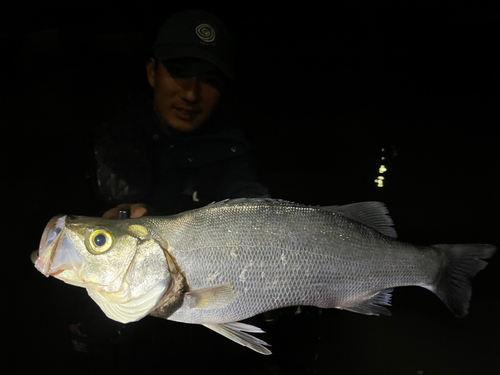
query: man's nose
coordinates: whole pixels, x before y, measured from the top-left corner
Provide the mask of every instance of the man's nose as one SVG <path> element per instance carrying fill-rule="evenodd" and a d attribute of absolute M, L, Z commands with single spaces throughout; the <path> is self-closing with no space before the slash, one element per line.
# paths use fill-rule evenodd
<path fill-rule="evenodd" d="M 182 89 L 181 98 L 189 102 L 197 102 L 199 99 L 200 91 L 200 87 L 198 78 L 195 76 L 181 80 L 184 81 L 181 83 Z"/>

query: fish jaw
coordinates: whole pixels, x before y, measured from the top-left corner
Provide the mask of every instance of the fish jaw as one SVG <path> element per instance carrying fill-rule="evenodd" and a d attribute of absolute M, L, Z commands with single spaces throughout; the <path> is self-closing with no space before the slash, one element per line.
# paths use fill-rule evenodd
<path fill-rule="evenodd" d="M 52 276 L 62 280 L 69 284 L 77 286 L 83 286 L 79 275 L 83 262 L 83 257 L 77 250 L 70 239 L 66 236 L 65 227 L 66 216 L 56 216 L 49 221 L 43 233 L 34 267 L 40 272 L 47 277 Z"/>

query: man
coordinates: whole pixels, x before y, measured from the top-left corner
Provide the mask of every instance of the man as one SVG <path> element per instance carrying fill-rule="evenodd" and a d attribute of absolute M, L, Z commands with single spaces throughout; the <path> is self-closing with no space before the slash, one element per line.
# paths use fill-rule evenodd
<path fill-rule="evenodd" d="M 109 205 L 129 201 L 141 201 L 147 204 L 121 204 L 105 213 L 103 217 L 116 218 L 121 207 L 131 209 L 131 217 L 139 217 L 148 214 L 173 214 L 227 198 L 268 196 L 268 190 L 258 182 L 249 147 L 242 134 L 231 122 L 222 110 L 220 104 L 229 93 L 234 80 L 233 41 L 225 25 L 214 15 L 201 11 L 184 11 L 171 16 L 161 27 L 153 47 L 154 56 L 146 63 L 147 79 L 154 92 L 152 99 L 144 98 L 132 101 L 122 121 L 107 125 L 98 132 L 94 146 L 96 183 L 97 192 Z"/>
<path fill-rule="evenodd" d="M 132 217 L 173 214 L 228 198 L 269 196 L 267 189 L 259 183 L 248 144 L 242 134 L 223 112 L 220 104 L 228 93 L 234 80 L 232 39 L 226 28 L 218 18 L 211 14 L 201 11 L 185 11 L 172 16 L 161 27 L 153 47 L 153 56 L 146 64 L 147 79 L 154 95 L 133 97 L 129 99 L 120 118 L 97 129 L 92 150 L 95 190 L 107 207 L 117 206 L 105 212 L 104 217 L 117 218 L 120 207 L 130 209 Z M 72 340 L 78 350 L 95 351 L 93 345 L 98 348 L 116 339 L 135 335 L 133 326 L 127 326 L 127 335 L 123 335 L 123 325 L 90 313 L 85 315 L 86 322 L 72 326 Z M 146 202 L 132 204 L 122 202 Z"/>

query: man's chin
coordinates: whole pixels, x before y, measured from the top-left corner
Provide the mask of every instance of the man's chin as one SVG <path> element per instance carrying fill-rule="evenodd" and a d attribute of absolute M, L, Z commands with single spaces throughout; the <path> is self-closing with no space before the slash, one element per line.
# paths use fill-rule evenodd
<path fill-rule="evenodd" d="M 178 121 L 173 121 L 166 123 L 167 122 L 162 122 L 162 124 L 166 132 L 173 135 L 185 135 L 193 133 L 201 127 L 201 125 L 197 123 L 194 123 L 182 121 L 176 120 Z"/>
<path fill-rule="evenodd" d="M 200 124 L 182 121 L 174 121 L 169 124 L 169 128 L 177 132 L 191 133 L 192 132 L 196 131 L 200 126 Z"/>

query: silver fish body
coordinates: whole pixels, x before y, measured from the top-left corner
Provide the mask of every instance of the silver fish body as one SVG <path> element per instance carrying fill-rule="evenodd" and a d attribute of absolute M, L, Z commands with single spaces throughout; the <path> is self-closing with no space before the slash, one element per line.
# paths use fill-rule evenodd
<path fill-rule="evenodd" d="M 284 306 L 304 305 L 343 309 L 366 314 L 390 314 L 384 305 L 389 305 L 392 288 L 412 285 L 424 287 L 436 293 L 456 315 L 462 316 L 467 313 L 471 292 L 470 279 L 487 264 L 483 260 L 493 255 L 495 247 L 490 245 L 446 245 L 418 246 L 398 241 L 385 207 L 377 202 L 366 202 L 345 206 L 313 207 L 269 199 L 237 199 L 212 204 L 203 208 L 171 216 L 109 221 L 87 218 L 79 219 L 88 232 L 78 239 L 73 234 L 68 221 L 59 225 L 67 228 L 60 229 L 85 260 L 78 266 L 81 270 L 97 268 L 101 254 L 85 254 L 89 236 L 99 228 L 109 231 L 111 237 L 131 237 L 122 256 L 115 243 L 105 253 L 115 251 L 114 260 L 105 262 L 108 266 L 92 273 L 97 282 L 87 284 L 82 276 L 71 284 L 87 287 L 90 295 L 111 318 L 122 321 L 138 319 L 147 314 L 185 323 L 202 324 L 241 344 L 268 355 L 266 343 L 244 332 L 261 332 L 258 328 L 236 322 Z M 36 268 L 47 274 L 58 274 L 56 269 L 49 270 L 50 257 L 47 244 L 42 242 Z M 121 269 L 128 264 L 127 270 L 110 272 L 109 265 L 119 261 Z M 99 271 L 109 282 L 105 285 L 99 280 Z M 128 285 L 136 285 L 133 293 Z M 45 232 L 54 230 L 52 224 Z"/>
<path fill-rule="evenodd" d="M 400 242 L 373 229 L 352 220 L 335 211 L 295 205 L 283 202 L 230 202 L 214 206 L 208 209 L 184 214 L 170 221 L 159 218 L 146 218 L 146 226 L 165 233 L 176 233 L 167 237 L 170 253 L 183 271 L 191 289 L 196 290 L 231 283 L 239 297 L 232 303 L 224 307 L 212 309 L 193 309 L 182 306 L 169 319 L 192 323 L 223 323 L 241 320 L 263 312 L 286 306 L 301 305 L 311 305 L 326 308 L 353 308 L 383 290 L 399 286 L 413 285 L 428 286 L 434 282 L 444 261 L 443 254 L 430 248 L 418 247 Z"/>

